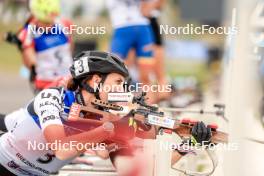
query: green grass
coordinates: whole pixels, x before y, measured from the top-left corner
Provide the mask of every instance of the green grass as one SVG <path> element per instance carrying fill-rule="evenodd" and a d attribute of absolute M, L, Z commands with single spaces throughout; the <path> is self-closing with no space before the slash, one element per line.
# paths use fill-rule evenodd
<path fill-rule="evenodd" d="M 12 45 L 2 42 L 0 42 L 0 70 L 6 72 L 18 72 L 20 67 L 22 63 L 21 55 L 16 46 Z"/>
<path fill-rule="evenodd" d="M 15 45 L 13 45 L 6 43 L 3 39 L 4 34 L 9 31 L 13 31 L 14 32 L 21 27 L 21 24 L 15 23 L 11 23 L 7 25 L 0 23 L 0 71 L 7 72 L 18 72 L 22 62 L 20 53 L 18 50 Z"/>
<path fill-rule="evenodd" d="M 208 71 L 205 64 L 197 61 L 183 60 L 167 60 L 166 65 L 166 70 L 168 74 L 172 77 L 179 76 L 184 76 L 182 77 L 189 76 L 194 76 L 199 82 L 203 82 L 208 79 L 209 76 Z"/>

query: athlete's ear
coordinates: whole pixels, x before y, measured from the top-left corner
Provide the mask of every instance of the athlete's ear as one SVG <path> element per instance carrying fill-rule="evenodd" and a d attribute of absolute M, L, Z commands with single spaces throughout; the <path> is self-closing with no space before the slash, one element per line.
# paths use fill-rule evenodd
<path fill-rule="evenodd" d="M 97 75 L 99 74 L 94 74 L 92 78 L 92 82 L 98 85 L 101 81 L 102 80 L 101 76 Z"/>
<path fill-rule="evenodd" d="M 91 76 L 91 77 L 87 82 L 88 85 L 95 88 L 96 87 L 98 87 L 102 79 L 98 74 L 95 74 Z"/>

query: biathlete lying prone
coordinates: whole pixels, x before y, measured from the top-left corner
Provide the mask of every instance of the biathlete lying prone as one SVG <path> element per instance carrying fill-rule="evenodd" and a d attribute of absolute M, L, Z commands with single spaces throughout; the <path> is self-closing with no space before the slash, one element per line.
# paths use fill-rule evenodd
<path fill-rule="evenodd" d="M 120 58 L 110 53 L 94 51 L 87 51 L 81 53 L 74 58 L 74 62 L 70 68 L 72 76 L 68 83 L 66 91 L 62 88 L 50 88 L 42 91 L 25 107 L 13 112 L 6 117 L 5 121 L 8 122 L 8 118 L 12 118 L 12 123 L 6 124 L 8 131 L 0 137 L 0 174 L 9 176 L 16 175 L 22 176 L 25 175 L 48 175 L 58 171 L 65 165 L 69 163 L 75 158 L 86 151 L 86 147 L 81 149 L 75 146 L 66 148 L 51 148 L 51 145 L 59 141 L 61 145 L 65 144 L 69 144 L 73 141 L 88 147 L 92 148 L 92 144 L 99 144 L 104 143 L 112 145 L 108 141 L 112 141 L 112 143 L 126 143 L 138 135 L 138 125 L 134 125 L 139 122 L 134 120 L 130 115 L 125 116 L 114 122 L 105 122 L 101 125 L 83 123 L 80 121 L 73 122 L 68 120 L 69 110 L 72 104 L 75 103 L 103 111 L 101 107 L 95 106 L 92 102 L 95 98 L 107 102 L 108 96 L 108 92 L 104 91 L 105 86 L 117 88 L 111 92 L 120 91 L 125 92 L 124 85 L 129 75 L 126 67 Z M 116 168 L 119 175 L 138 175 L 140 172 L 135 172 L 134 165 L 126 165 L 127 169 L 121 168 L 122 163 L 118 162 L 117 157 L 123 156 L 130 160 L 133 156 L 133 150 L 126 150 L 120 151 L 116 150 L 110 154 L 111 159 Z M 210 141 L 211 135 L 210 129 L 201 122 L 193 126 L 192 133 L 197 142 Z M 29 144 L 44 144 L 48 146 L 45 150 L 38 148 L 29 148 Z M 174 151 L 178 159 L 186 153 Z M 90 119 L 97 119 L 101 117 L 94 114 L 89 114 Z M 102 87 L 101 91 L 94 88 L 98 85 Z"/>

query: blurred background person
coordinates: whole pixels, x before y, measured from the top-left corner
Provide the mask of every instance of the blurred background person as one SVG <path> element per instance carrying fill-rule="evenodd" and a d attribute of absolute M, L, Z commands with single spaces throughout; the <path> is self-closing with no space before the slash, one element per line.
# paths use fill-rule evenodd
<path fill-rule="evenodd" d="M 249 37 L 250 37 L 253 46 L 252 51 L 252 53 L 255 57 L 257 60 L 259 64 L 259 68 L 258 72 L 260 79 L 260 84 L 262 88 L 262 94 L 264 91 L 264 31 L 263 33 L 264 27 L 264 23 L 263 25 L 264 19 L 263 13 L 264 11 L 264 1 L 260 0 L 256 5 L 252 12 L 251 19 L 251 25 L 252 31 Z M 262 99 L 260 101 L 260 119 L 263 126 L 264 126 L 264 99 L 262 96 Z"/>
<path fill-rule="evenodd" d="M 131 49 L 134 49 L 135 53 L 137 70 L 139 75 L 139 81 L 145 85 L 151 85 L 150 74 L 153 73 L 153 68 L 155 64 L 155 61 L 153 57 L 153 45 L 154 43 L 152 30 L 150 26 L 147 18 L 142 15 L 140 8 L 141 7 L 146 5 L 144 1 L 136 0 L 109 0 L 106 2 L 111 21 L 113 29 L 113 34 L 110 48 L 111 52 L 115 53 L 125 60 L 125 62 L 130 68 L 132 64 L 127 61 L 128 54 Z M 153 92 L 148 92 L 149 103 L 153 103 L 156 101 L 154 97 Z"/>
<path fill-rule="evenodd" d="M 70 31 L 65 30 L 67 26 L 69 30 L 70 28 L 71 22 L 68 20 L 60 18 L 60 0 L 48 0 L 44 1 L 40 0 L 29 0 L 29 7 L 31 15 L 21 30 L 17 33 L 17 37 L 21 45 L 20 45 L 24 65 L 30 70 L 30 80 L 34 85 L 34 91 L 38 92 L 46 87 L 57 79 L 69 74 L 69 69 L 68 69 L 72 62 L 72 53 L 73 47 L 72 40 L 70 35 Z"/>
<path fill-rule="evenodd" d="M 155 66 L 154 70 L 157 81 L 158 84 L 161 85 L 166 86 L 167 84 L 165 68 L 165 58 L 164 47 L 163 38 L 160 29 L 159 17 L 161 14 L 162 7 L 163 7 L 166 1 L 167 0 L 149 0 L 151 1 L 146 1 L 141 7 L 141 11 L 143 15 L 149 19 L 151 28 L 152 28 L 154 43 L 154 47 L 153 47 L 155 62 Z M 168 98 L 169 94 L 169 92 L 159 92 L 158 99 L 157 101 Z"/>

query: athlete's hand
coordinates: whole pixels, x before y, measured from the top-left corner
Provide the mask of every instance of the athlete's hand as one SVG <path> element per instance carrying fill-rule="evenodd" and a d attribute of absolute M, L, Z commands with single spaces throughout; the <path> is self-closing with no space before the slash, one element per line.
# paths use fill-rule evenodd
<path fill-rule="evenodd" d="M 151 2 L 142 2 L 141 5 L 141 9 L 140 9 L 143 16 L 147 17 L 151 16 L 152 9 L 153 11 L 155 8 L 155 4 Z"/>
<path fill-rule="evenodd" d="M 197 144 L 195 143 L 204 144 L 210 143 L 210 142 L 212 135 L 211 128 L 204 126 L 206 125 L 202 122 L 199 122 L 193 126 L 191 131 L 192 137 L 192 144 Z"/>
<path fill-rule="evenodd" d="M 30 82 L 34 82 L 36 78 L 36 74 L 37 76 L 35 65 L 32 65 L 30 69 L 30 77 L 29 78 Z"/>
<path fill-rule="evenodd" d="M 16 34 L 15 34 L 11 32 L 7 32 L 4 36 L 4 39 L 5 41 L 10 43 L 13 44 L 17 45 L 18 48 L 21 52 L 22 50 L 22 43 L 20 39 L 19 41 L 19 39 Z"/>
<path fill-rule="evenodd" d="M 137 130 L 137 124 L 133 117 L 129 116 L 126 116 L 121 119 L 117 121 L 113 122 L 112 122 L 114 126 L 114 133 L 113 140 L 122 141 L 126 141 L 130 140 L 134 138 Z"/>

